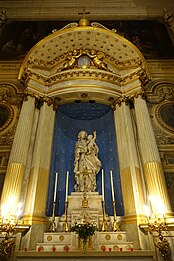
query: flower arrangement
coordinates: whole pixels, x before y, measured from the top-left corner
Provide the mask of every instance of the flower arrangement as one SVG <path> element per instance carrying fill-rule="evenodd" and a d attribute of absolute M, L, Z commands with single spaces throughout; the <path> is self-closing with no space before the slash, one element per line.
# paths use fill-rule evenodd
<path fill-rule="evenodd" d="M 95 232 L 97 229 L 96 225 L 88 222 L 84 222 L 86 223 L 76 223 L 71 227 L 71 231 L 74 232 L 76 232 L 79 236 L 80 239 L 82 239 L 83 245 L 83 250 L 86 250 L 86 247 L 88 239 L 95 234 Z"/>

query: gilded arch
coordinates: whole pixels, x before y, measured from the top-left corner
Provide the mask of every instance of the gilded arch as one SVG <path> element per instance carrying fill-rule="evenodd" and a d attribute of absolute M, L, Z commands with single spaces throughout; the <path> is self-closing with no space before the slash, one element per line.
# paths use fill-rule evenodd
<path fill-rule="evenodd" d="M 41 96 L 47 96 L 51 98 L 57 98 L 60 104 L 77 100 L 87 101 L 92 99 L 98 102 L 109 104 L 115 99 L 126 94 L 132 94 L 140 90 L 150 80 L 150 74 L 147 67 L 146 62 L 143 56 L 136 46 L 135 46 L 125 38 L 97 23 L 91 23 L 89 26 L 89 21 L 82 19 L 79 24 L 75 23 L 70 24 L 58 31 L 54 30 L 51 34 L 36 44 L 30 51 L 24 60 L 19 73 L 19 79 L 25 82 L 27 89 Z"/>

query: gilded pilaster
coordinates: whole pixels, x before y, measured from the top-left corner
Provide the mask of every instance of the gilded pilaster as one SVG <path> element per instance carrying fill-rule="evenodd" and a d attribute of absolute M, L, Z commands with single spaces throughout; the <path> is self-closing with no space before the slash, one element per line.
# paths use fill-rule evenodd
<path fill-rule="evenodd" d="M 35 107 L 35 98 L 29 96 L 24 100 L 21 111 L 16 131 L 12 147 L 8 166 L 4 184 L 3 189 L 1 201 L 2 204 L 6 204 L 11 197 L 13 196 L 15 199 L 14 206 L 14 210 L 17 206 L 17 205 L 20 195 L 22 183 L 23 178 L 26 164 L 31 133 L 33 120 L 33 116 Z"/>
<path fill-rule="evenodd" d="M 166 213 L 171 211 L 171 209 L 168 195 L 164 176 L 160 158 L 152 126 L 147 106 L 145 100 L 138 96 L 134 101 L 135 111 L 138 131 L 140 148 L 141 148 L 141 153 L 144 166 L 146 182 L 149 194 L 151 196 L 157 197 L 157 200 L 160 200 L 162 204 L 164 204 Z M 157 206 L 155 202 L 151 202 L 153 211 L 156 211 Z"/>
<path fill-rule="evenodd" d="M 39 119 L 38 124 L 35 143 L 32 162 L 30 171 L 30 175 L 27 194 L 26 201 L 24 217 L 26 221 L 39 223 L 39 222 L 44 220 L 45 214 L 47 197 L 48 183 L 50 164 L 51 157 L 52 143 L 54 124 L 55 111 L 53 109 L 53 105 L 48 103 L 44 101 L 40 109 Z"/>

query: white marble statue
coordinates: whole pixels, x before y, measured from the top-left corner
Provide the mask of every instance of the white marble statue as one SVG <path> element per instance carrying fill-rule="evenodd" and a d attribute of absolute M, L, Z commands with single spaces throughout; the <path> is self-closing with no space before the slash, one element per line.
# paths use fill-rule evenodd
<path fill-rule="evenodd" d="M 94 192 L 96 188 L 96 175 L 99 171 L 101 166 L 101 162 L 98 158 L 98 147 L 95 141 L 96 139 L 96 132 L 93 132 L 93 135 L 87 135 L 87 131 L 80 131 L 78 135 L 78 141 L 76 142 L 75 149 L 74 171 L 75 175 L 75 191 L 78 191 L 83 192 L 84 190 L 84 173 L 86 173 L 86 191 Z"/>

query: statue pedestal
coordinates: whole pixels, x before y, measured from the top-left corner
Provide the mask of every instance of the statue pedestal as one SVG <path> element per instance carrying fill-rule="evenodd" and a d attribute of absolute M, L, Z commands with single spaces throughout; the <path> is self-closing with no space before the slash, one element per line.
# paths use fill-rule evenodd
<path fill-rule="evenodd" d="M 84 208 L 83 209 L 82 204 L 84 193 L 82 192 L 72 192 L 70 196 L 68 196 L 68 203 L 67 218 L 69 226 L 74 223 L 77 222 L 77 223 L 84 219 L 95 222 L 99 228 L 101 225 L 103 216 L 102 211 L 102 196 L 97 193 L 99 192 L 88 192 L 87 191 L 86 196 L 88 203 L 88 208 Z M 65 215 L 61 216 L 57 225 L 58 231 L 62 231 L 63 222 L 65 221 Z M 109 222 L 109 217 L 107 217 Z"/>
<path fill-rule="evenodd" d="M 101 203 L 102 199 L 102 195 L 99 195 L 98 192 L 88 192 L 86 193 L 88 202 L 88 207 L 87 209 L 91 211 L 93 210 L 98 211 L 98 213 L 102 215 L 102 207 Z M 68 209 L 68 214 L 71 214 L 75 209 L 79 209 L 78 210 L 82 208 L 82 204 L 83 198 L 84 193 L 82 192 L 72 192 L 70 196 L 68 196 L 68 200 L 69 204 Z"/>

